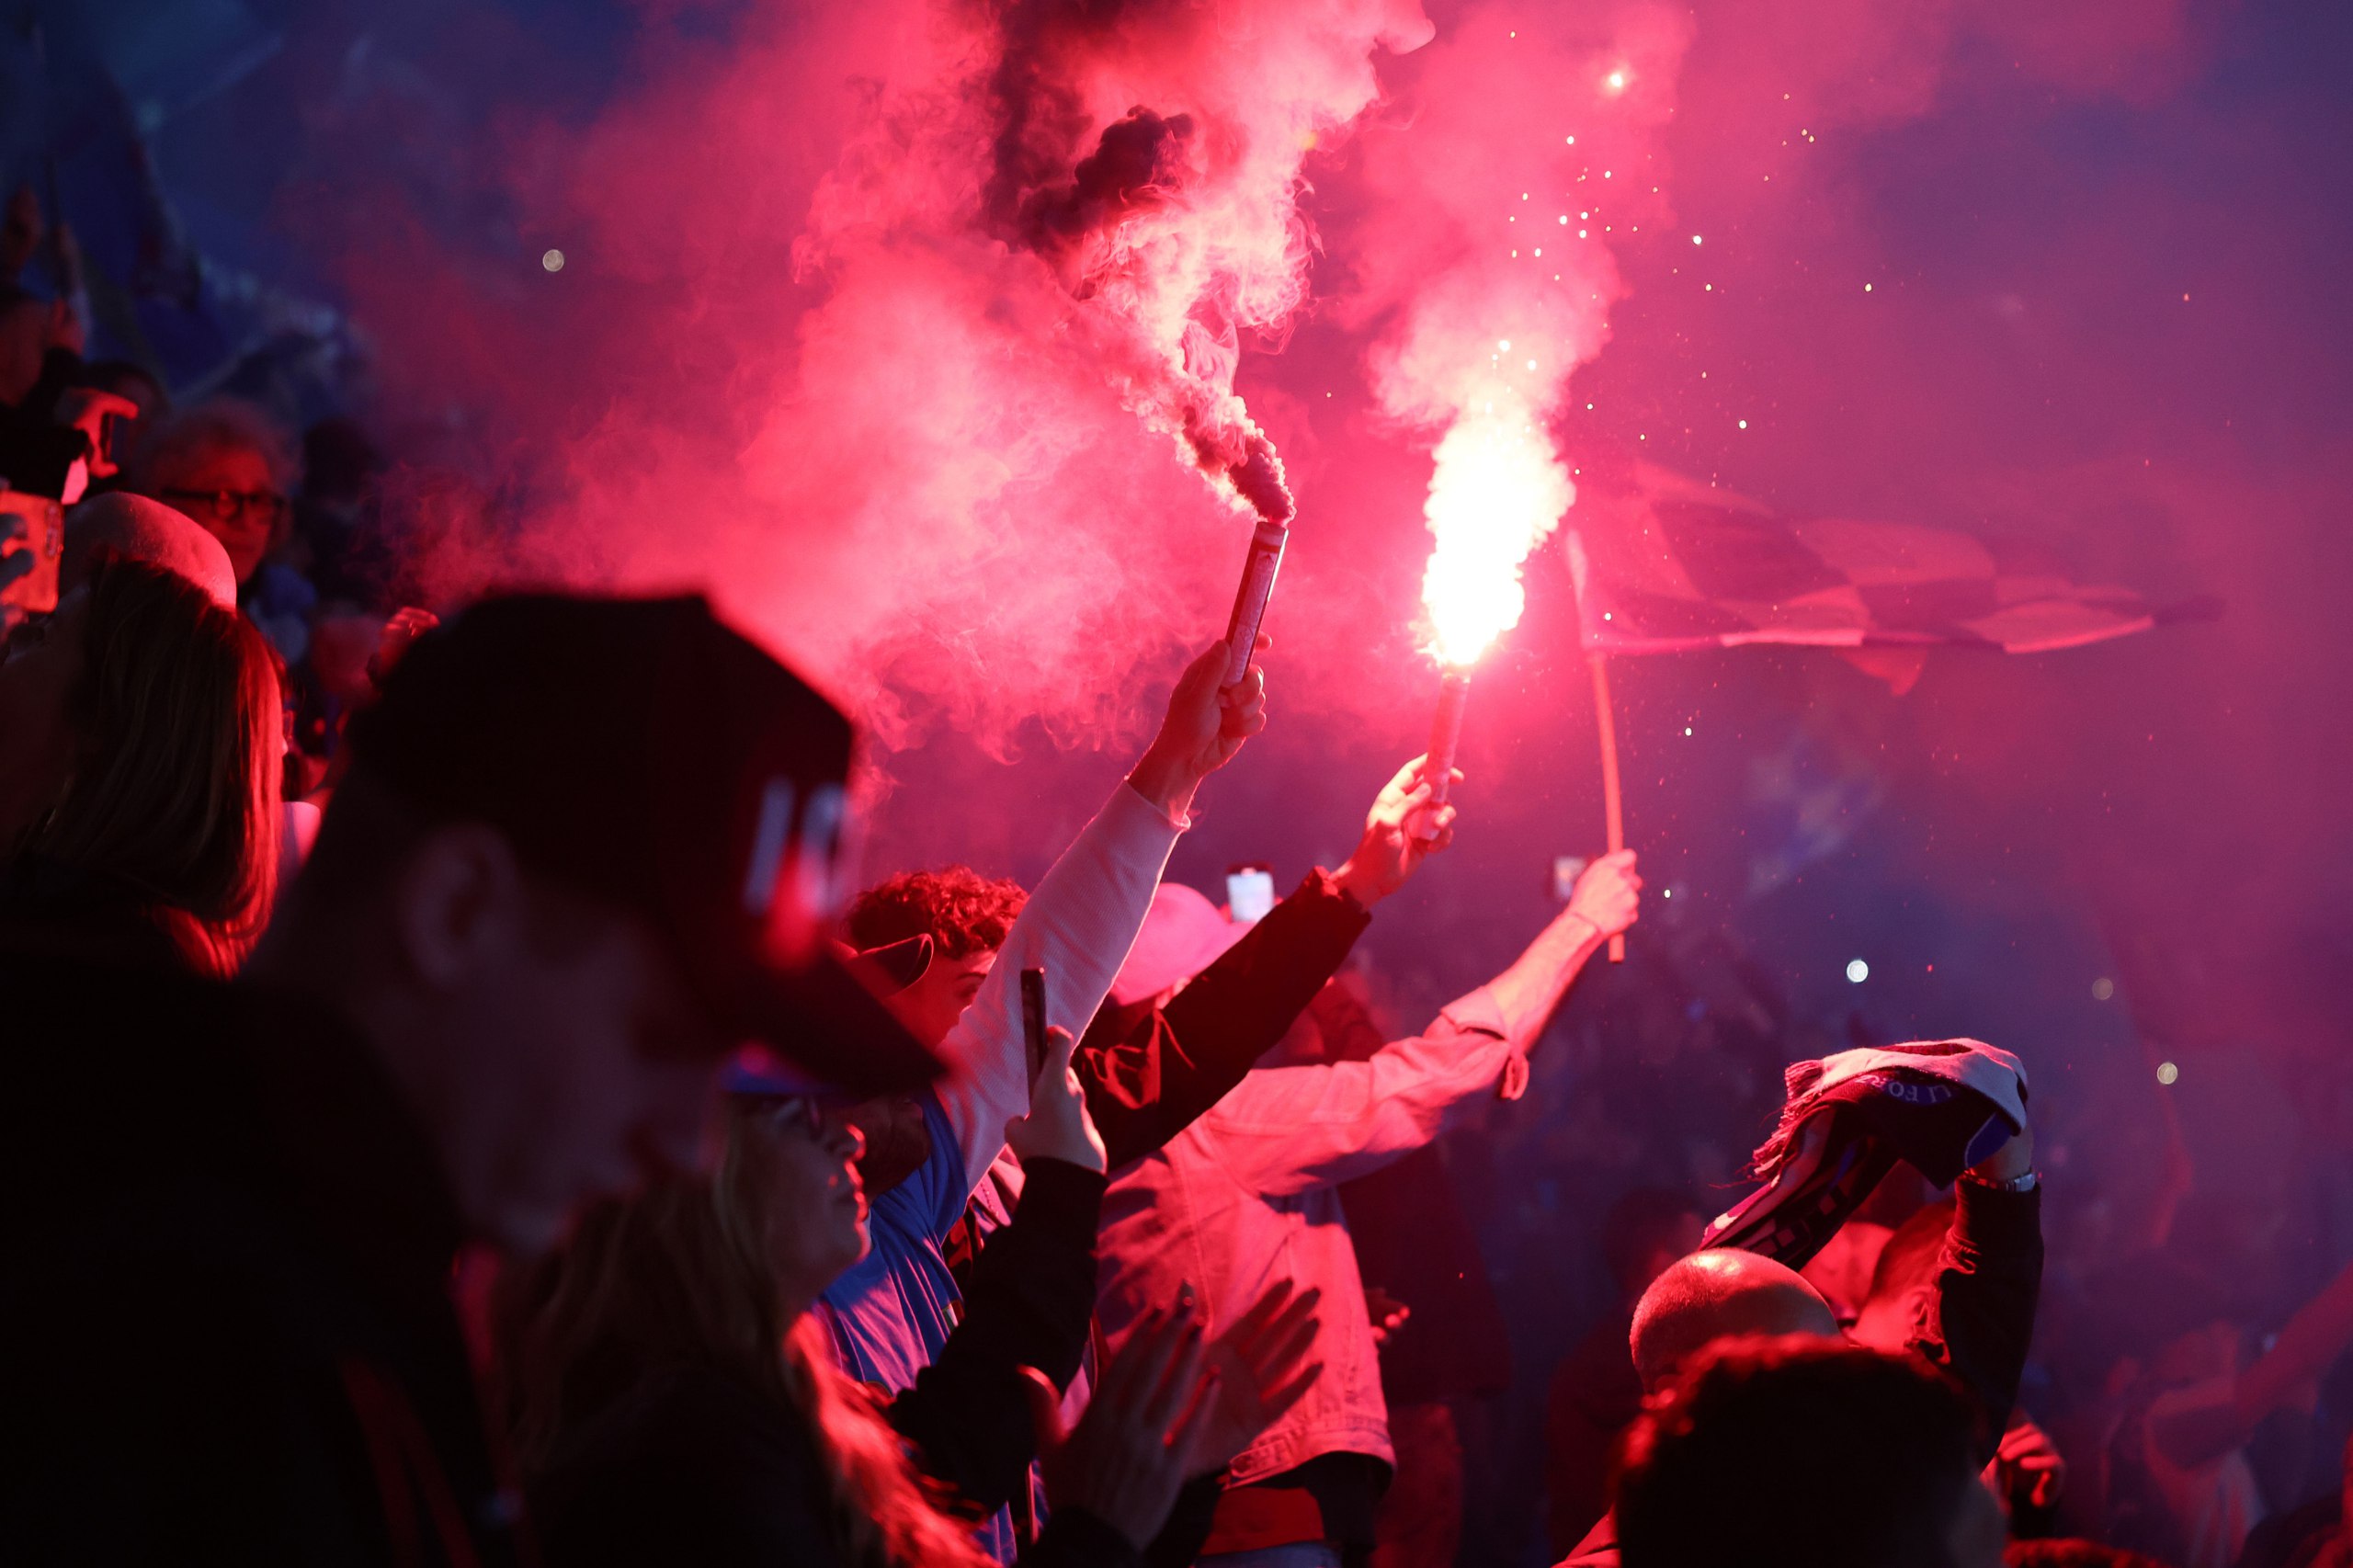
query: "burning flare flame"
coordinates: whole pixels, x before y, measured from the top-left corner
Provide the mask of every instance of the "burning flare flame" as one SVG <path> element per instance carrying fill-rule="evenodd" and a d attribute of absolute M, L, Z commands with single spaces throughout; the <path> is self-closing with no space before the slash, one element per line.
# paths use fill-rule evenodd
<path fill-rule="evenodd" d="M 1518 624 L 1525 608 L 1521 563 L 1552 531 L 1574 501 L 1574 484 L 1531 406 L 1516 393 L 1501 391 L 1456 420 L 1438 444 L 1425 516 L 1436 543 L 1424 575 L 1423 597 L 1431 630 L 1430 650 L 1445 665 L 1467 670 L 1502 633 Z"/>

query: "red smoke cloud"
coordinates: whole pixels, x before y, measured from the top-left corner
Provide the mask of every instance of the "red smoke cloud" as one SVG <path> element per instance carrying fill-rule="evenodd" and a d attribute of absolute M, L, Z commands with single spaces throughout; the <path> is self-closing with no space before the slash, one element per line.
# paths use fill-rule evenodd
<path fill-rule="evenodd" d="M 1954 909 L 2004 889 L 2023 907 L 2074 874 L 2166 940 L 2154 969 L 2188 976 L 2191 947 L 2228 945 L 2194 1008 L 2206 1020 L 2279 1017 L 2312 902 L 2343 886 L 2343 632 L 2341 234 L 2305 215 L 2328 201 L 2304 122 L 2265 103 L 2270 62 L 2214 73 L 2205 35 L 2234 9 L 2165 0 L 2051 6 L 2018 0 L 1499 7 L 1427 0 L 1436 35 L 1420 49 L 1417 12 L 1340 4 L 1090 6 L 1101 28 L 1002 38 L 1059 12 L 899 4 L 687 9 L 650 26 L 620 88 L 592 115 L 487 116 L 463 136 L 389 85 L 362 94 L 316 59 L 302 232 L 345 252 L 357 315 L 381 338 L 388 403 L 486 480 L 433 488 L 443 589 L 513 572 L 610 584 L 699 581 L 878 717 L 893 744 L 939 738 L 882 828 L 898 855 L 959 854 L 1029 872 L 1069 825 L 1036 815 L 1051 758 L 1016 776 L 958 756 L 951 731 L 1003 756 L 1036 734 L 1077 746 L 1109 740 L 1178 650 L 1221 628 L 1248 528 L 1184 443 L 1189 385 L 1239 388 L 1281 447 L 1302 508 L 1272 617 L 1277 732 L 1222 783 L 1189 872 L 1291 847 L 1292 823 L 1347 823 L 1425 723 L 1429 683 L 1411 647 L 1431 449 L 1506 340 L 1547 345 L 1523 388 L 1590 507 L 1641 458 L 1779 506 L 2036 536 L 2089 576 L 2231 601 L 2226 622 L 2040 661 L 1939 659 L 1899 704 L 1827 659 L 1630 662 L 1619 684 L 1635 836 L 1694 893 L 1741 886 L 1745 852 L 1722 826 L 1745 775 L 1685 760 L 1836 715 L 1919 842 L 1912 880 Z M 1432 887 L 1535 887 L 1524 846 L 1591 847 L 1593 756 L 1554 551 L 1529 563 L 1529 621 L 1481 687 L 1465 746 L 1471 831 Z M 1137 109 L 1159 118 L 1146 178 L 1112 178 L 1064 222 L 1045 200 Z M 1445 911 L 1465 951 L 1520 938 L 1484 902 Z M 1799 922 L 1722 913 L 1810 967 Z M 503 80 L 536 81 L 528 39 L 483 46 Z M 444 144 L 467 150 L 418 197 L 412 163 Z M 1436 964 L 1401 938 L 1383 962 Z M 1150 244 L 1124 254 L 1107 213 Z"/>
<path fill-rule="evenodd" d="M 457 453 L 484 482 L 427 484 L 432 585 L 448 594 L 497 575 L 637 585 L 698 582 L 869 712 L 892 745 L 949 725 L 1003 754 L 1033 717 L 1058 744 L 1101 743 L 1129 718 L 1140 683 L 1218 629 L 1246 534 L 1223 482 L 1252 487 L 1270 463 L 1233 390 L 1237 369 L 1307 474 L 1304 517 L 1275 616 L 1279 676 L 1331 710 L 1378 711 L 1415 611 L 1420 448 L 1496 381 L 1526 401 L 1572 465 L 1608 464 L 1623 433 L 1576 426 L 1568 381 L 1608 343 L 1631 248 L 1688 241 L 1667 228 L 1680 207 L 1758 239 L 1790 232 L 1804 175 L 1786 126 L 1885 125 L 1933 107 L 1960 49 L 2016 49 L 2025 72 L 2100 95 L 2159 91 L 2185 52 L 2178 5 L 2096 8 L 2066 25 L 1995 0 L 1896 8 L 1831 0 L 1795 8 L 1610 4 L 1514 13 L 1495 4 L 1439 10 L 1437 35 L 1411 0 L 959 7 L 903 1 L 865 7 L 747 7 L 723 36 L 658 15 L 624 89 L 587 121 L 491 118 L 439 210 L 413 216 L 357 187 L 345 233 L 357 312 L 382 335 L 390 402 L 428 431 L 467 408 Z M 317 127 L 324 164 L 385 135 L 385 107 L 340 99 Z M 498 204 L 513 244 L 488 257 L 447 244 L 449 212 Z M 1369 380 L 1381 420 L 1352 424 L 1347 410 Z M 1311 353 L 1280 353 L 1300 321 L 1318 324 Z M 561 274 L 533 264 L 543 247 L 566 253 Z M 1841 206 L 1802 219 L 1836 233 Z"/>
<path fill-rule="evenodd" d="M 647 85 L 583 131 L 541 124 L 502 135 L 525 250 L 563 249 L 563 273 L 488 286 L 426 245 L 397 251 L 373 219 L 353 279 L 363 315 L 445 324 L 445 335 L 387 344 L 397 387 L 420 405 L 460 387 L 502 436 L 488 456 L 529 470 L 513 513 L 494 528 L 430 526 L 451 578 L 524 574 L 629 585 L 705 580 L 728 608 L 867 708 L 886 744 L 945 722 L 1003 747 L 1030 717 L 1063 744 L 1102 739 L 1125 719 L 1142 670 L 1215 633 L 1247 536 L 1235 513 L 1289 514 L 1279 460 L 1233 390 L 1242 354 L 1279 345 L 1305 295 L 1315 236 L 1300 209 L 1303 162 L 1376 99 L 1375 54 L 1419 45 L 1429 27 L 1411 0 L 1214 5 L 875 6 L 794 20 L 762 12 L 722 49 L 673 43 L 647 62 Z"/>

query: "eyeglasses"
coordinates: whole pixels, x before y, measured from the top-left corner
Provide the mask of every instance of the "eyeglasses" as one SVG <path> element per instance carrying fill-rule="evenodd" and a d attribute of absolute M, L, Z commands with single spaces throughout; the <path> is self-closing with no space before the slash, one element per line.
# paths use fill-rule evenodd
<path fill-rule="evenodd" d="M 244 513 L 251 512 L 258 520 L 274 523 L 288 505 L 286 497 L 273 491 L 237 492 L 229 490 L 207 491 L 165 488 L 161 495 L 191 514 L 201 511 L 222 522 L 234 521 Z"/>

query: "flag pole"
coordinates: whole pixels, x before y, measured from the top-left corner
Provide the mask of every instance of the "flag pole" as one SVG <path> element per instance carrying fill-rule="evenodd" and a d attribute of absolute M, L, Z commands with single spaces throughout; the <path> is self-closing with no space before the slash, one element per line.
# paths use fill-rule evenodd
<path fill-rule="evenodd" d="M 1613 854 L 1625 846 L 1619 760 L 1605 654 L 1595 649 L 1587 653 L 1594 690 L 1602 771 L 1608 849 Z M 1625 937 L 1622 932 L 1609 937 L 1608 957 L 1612 964 L 1625 961 Z"/>

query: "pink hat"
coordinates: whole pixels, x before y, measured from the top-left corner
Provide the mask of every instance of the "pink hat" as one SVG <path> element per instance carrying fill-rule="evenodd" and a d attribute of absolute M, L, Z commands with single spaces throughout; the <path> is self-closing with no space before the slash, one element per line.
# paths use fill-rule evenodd
<path fill-rule="evenodd" d="M 236 607 L 236 581 L 230 559 L 222 544 L 193 519 L 161 502 L 122 493 L 109 493 L 76 506 L 67 518 L 60 573 L 60 593 L 68 592 L 88 578 L 97 553 L 102 550 L 177 574 L 204 591 L 218 606 L 233 610 Z"/>
<path fill-rule="evenodd" d="M 1251 926 L 1233 922 L 1203 894 L 1183 884 L 1163 883 L 1156 891 L 1142 929 L 1110 991 L 1113 1001 L 1123 1007 L 1154 996 L 1199 974 L 1243 937 Z"/>

